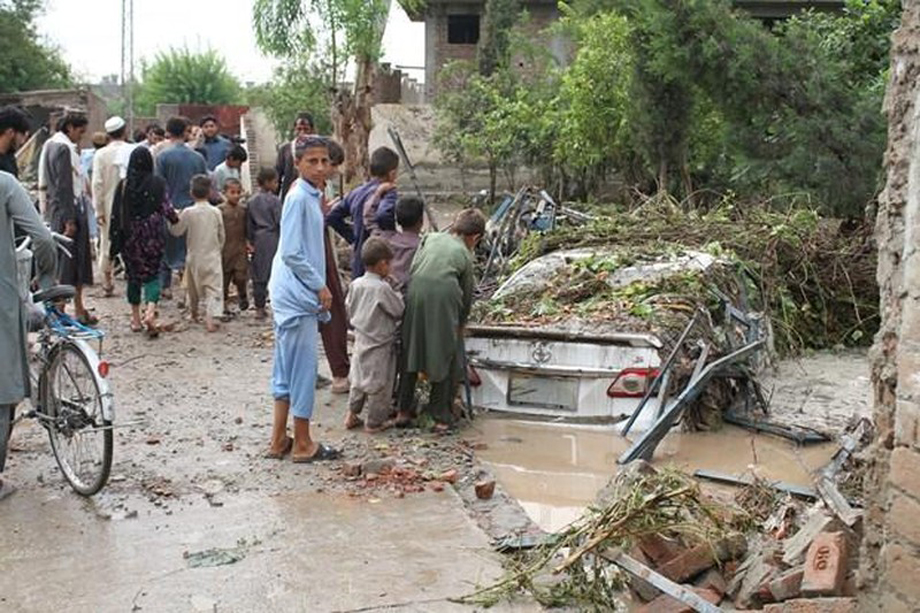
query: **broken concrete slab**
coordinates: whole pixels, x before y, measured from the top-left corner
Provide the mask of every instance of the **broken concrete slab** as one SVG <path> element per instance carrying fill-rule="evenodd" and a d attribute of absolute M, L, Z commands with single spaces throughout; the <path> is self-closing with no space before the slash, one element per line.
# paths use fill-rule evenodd
<path fill-rule="evenodd" d="M 796 534 L 783 542 L 783 562 L 788 566 L 793 566 L 800 562 L 814 539 L 823 531 L 833 530 L 835 519 L 822 508 L 815 506 L 805 523 Z"/>

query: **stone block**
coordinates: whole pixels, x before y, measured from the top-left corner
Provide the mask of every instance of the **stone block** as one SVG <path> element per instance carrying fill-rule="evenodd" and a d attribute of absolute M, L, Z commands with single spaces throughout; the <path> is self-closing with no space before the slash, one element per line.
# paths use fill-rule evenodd
<path fill-rule="evenodd" d="M 846 576 L 847 564 L 847 545 L 845 535 L 841 532 L 823 532 L 817 536 L 808 549 L 801 586 L 802 596 L 835 596 L 841 594 Z"/>
<path fill-rule="evenodd" d="M 478 499 L 484 500 L 491 499 L 494 493 L 496 482 L 492 479 L 487 481 L 480 481 L 475 484 L 475 493 Z"/>
<path fill-rule="evenodd" d="M 818 599 L 796 599 L 787 601 L 782 603 L 766 605 L 763 609 L 764 613 L 856 613 L 857 609 L 857 601 L 853 598 L 820 598 Z"/>
<path fill-rule="evenodd" d="M 892 500 L 888 515 L 889 523 L 889 528 L 897 535 L 907 539 L 917 544 L 920 544 L 920 504 L 909 498 L 906 495 L 896 492 L 891 493 Z"/>
<path fill-rule="evenodd" d="M 695 610 L 685 603 L 663 593 L 661 596 L 639 608 L 635 613 L 690 613 Z M 721 595 L 713 590 L 697 588 L 689 586 L 682 586 L 690 589 L 703 599 L 715 605 L 721 601 Z"/>
<path fill-rule="evenodd" d="M 789 571 L 770 581 L 765 586 L 765 590 L 759 590 L 767 597 L 764 599 L 774 602 L 781 602 L 796 598 L 801 594 L 802 583 L 805 569 L 800 567 Z"/>
<path fill-rule="evenodd" d="M 883 574 L 883 579 L 893 591 L 905 597 L 911 602 L 920 603 L 920 559 L 909 550 L 897 544 L 890 544 L 885 547 L 883 554 L 885 563 Z"/>
<path fill-rule="evenodd" d="M 916 497 L 920 497 L 920 452 L 904 447 L 897 447 L 892 452 L 890 459 L 890 470 L 888 478 L 890 484 Z"/>

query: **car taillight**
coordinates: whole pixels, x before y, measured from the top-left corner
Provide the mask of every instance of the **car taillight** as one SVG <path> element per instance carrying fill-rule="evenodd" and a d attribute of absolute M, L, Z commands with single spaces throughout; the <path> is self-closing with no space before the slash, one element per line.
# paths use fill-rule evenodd
<path fill-rule="evenodd" d="M 641 397 L 645 394 L 652 382 L 658 374 L 658 370 L 641 368 L 642 369 L 625 369 L 620 372 L 618 376 L 610 386 L 607 391 L 607 395 L 612 398 L 626 398 Z"/>
<path fill-rule="evenodd" d="M 107 361 L 100 361 L 97 368 L 99 374 L 102 378 L 106 378 L 109 374 L 110 366 Z"/>
<path fill-rule="evenodd" d="M 474 367 L 468 365 L 468 374 L 469 384 L 473 387 L 477 387 L 481 386 L 482 382 L 480 377 Z"/>

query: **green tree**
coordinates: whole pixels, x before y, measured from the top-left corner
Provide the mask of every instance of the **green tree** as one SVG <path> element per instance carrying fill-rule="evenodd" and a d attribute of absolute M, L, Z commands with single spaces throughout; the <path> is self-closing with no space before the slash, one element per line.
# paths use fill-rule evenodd
<path fill-rule="evenodd" d="M 330 135 L 332 128 L 329 112 L 329 87 L 327 78 L 320 68 L 314 66 L 286 63 L 274 71 L 272 80 L 268 83 L 250 88 L 246 93 L 247 104 L 264 108 L 279 134 L 286 134 L 290 132 L 294 117 L 300 112 L 307 110 L 313 114 L 317 132 Z"/>
<path fill-rule="evenodd" d="M 5 93 L 43 89 L 59 88 L 72 86 L 73 80 L 70 68 L 57 48 L 43 42 L 35 26 L 35 20 L 41 10 L 42 0 L 0 0 L 0 59 L 0 93 Z"/>
<path fill-rule="evenodd" d="M 367 175 L 369 137 L 372 126 L 373 86 L 382 50 L 382 38 L 391 0 L 256 0 L 253 10 L 254 27 L 258 44 L 265 51 L 281 58 L 304 61 L 308 54 L 316 51 L 321 41 L 324 46 L 319 50 L 329 61 L 331 68 L 331 83 L 334 88 L 331 107 L 335 133 L 345 149 L 346 159 L 344 176 L 347 183 Z M 355 66 L 355 82 L 352 90 L 339 87 L 339 73 L 351 60 Z M 405 0 L 409 6 L 416 4 L 416 0 Z"/>
<path fill-rule="evenodd" d="M 136 111 L 143 115 L 153 115 L 157 103 L 222 104 L 240 103 L 242 96 L 242 91 L 238 80 L 230 73 L 222 56 L 213 50 L 197 53 L 184 48 L 171 50 L 157 55 L 151 64 L 142 63 L 141 74 L 142 82 L 138 85 L 135 100 Z"/>
<path fill-rule="evenodd" d="M 490 76 L 502 66 L 507 66 L 510 57 L 512 30 L 518 19 L 520 9 L 518 0 L 486 0 L 483 21 L 482 34 L 478 50 L 479 72 L 484 76 Z"/>

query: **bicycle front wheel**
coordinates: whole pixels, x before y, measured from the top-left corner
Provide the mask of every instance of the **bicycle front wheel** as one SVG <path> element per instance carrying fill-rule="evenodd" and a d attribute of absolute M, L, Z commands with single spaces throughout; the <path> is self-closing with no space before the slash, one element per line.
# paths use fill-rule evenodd
<path fill-rule="evenodd" d="M 65 341 L 57 346 L 51 354 L 45 374 L 44 400 L 43 405 L 46 413 L 51 419 L 46 425 L 55 458 L 65 478 L 76 492 L 84 496 L 90 496 L 98 492 L 106 483 L 111 469 L 113 449 L 113 435 L 110 421 L 104 418 L 101 391 L 85 349 L 78 343 Z"/>

